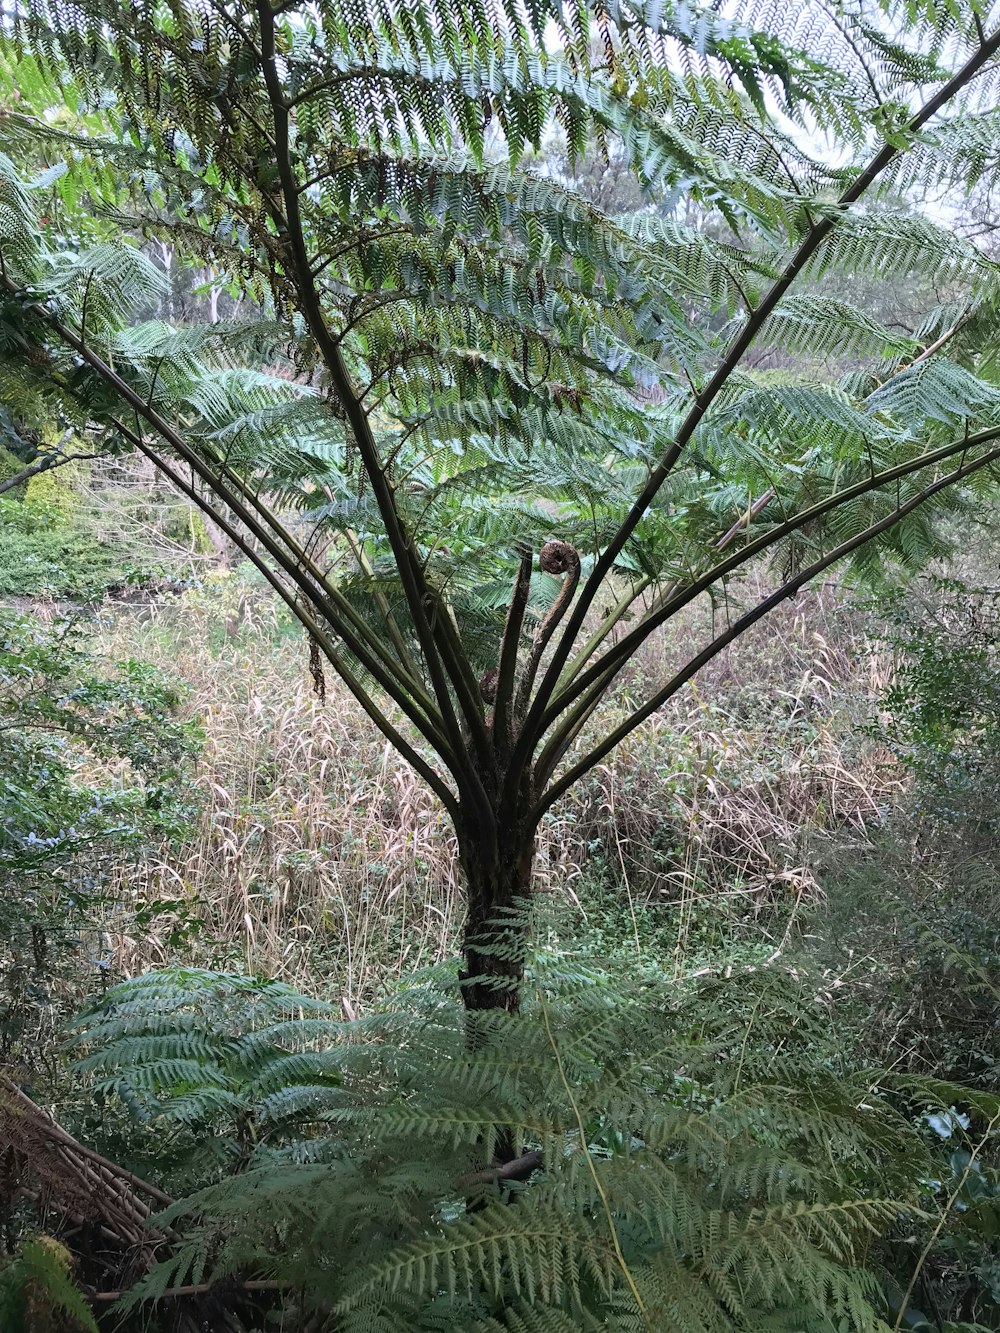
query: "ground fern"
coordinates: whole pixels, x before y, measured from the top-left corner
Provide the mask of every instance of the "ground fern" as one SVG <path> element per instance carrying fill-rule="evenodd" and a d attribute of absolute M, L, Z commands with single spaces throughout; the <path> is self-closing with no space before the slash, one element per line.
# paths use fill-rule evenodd
<path fill-rule="evenodd" d="M 380 1015 L 341 1023 L 326 1014 L 290 1020 L 296 997 L 246 980 L 174 970 L 117 987 L 82 1024 L 83 1066 L 164 1125 L 201 1111 L 200 1134 L 224 1134 L 233 1077 L 253 1147 L 236 1174 L 213 1179 L 163 1217 L 183 1237 L 171 1259 L 130 1295 L 127 1303 L 154 1300 L 183 1283 L 251 1278 L 288 1283 L 347 1330 L 638 1328 L 710 1330 L 881 1328 L 885 1305 L 865 1257 L 881 1238 L 920 1217 L 929 1152 L 899 1098 L 844 1058 L 828 998 L 811 977 L 780 967 L 675 982 L 652 968 L 626 980 L 558 958 L 536 958 L 524 1014 L 481 1016 L 473 1046 L 453 982 L 443 970 L 402 990 Z M 922 1093 L 941 1106 L 955 1091 L 942 1085 Z M 232 1022 L 233 997 L 242 1015 L 257 1013 L 253 1024 Z"/>

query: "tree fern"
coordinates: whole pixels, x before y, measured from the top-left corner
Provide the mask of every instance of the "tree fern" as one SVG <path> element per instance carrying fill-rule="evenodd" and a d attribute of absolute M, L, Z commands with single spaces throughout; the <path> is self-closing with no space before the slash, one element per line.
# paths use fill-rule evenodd
<path fill-rule="evenodd" d="M 957 196 L 990 170 L 997 106 L 998 7 L 956 0 L 865 0 L 852 6 L 748 0 L 722 15 L 716 5 L 620 0 L 597 11 L 568 0 L 419 0 L 415 6 L 188 2 L 124 8 L 114 0 L 32 0 L 0 34 L 0 62 L 21 88 L 17 110 L 0 118 L 0 393 L 28 419 L 50 415 L 114 448 L 138 450 L 194 503 L 206 507 L 283 600 L 376 725 L 438 795 L 454 824 L 470 900 L 465 992 L 471 1010 L 515 1004 L 526 947 L 500 958 L 489 925 L 530 891 L 534 834 L 543 811 L 735 636 L 840 559 L 869 570 L 877 553 L 915 563 L 941 549 L 930 513 L 981 493 L 999 456 L 995 265 L 939 223 L 914 214 L 916 191 Z M 774 587 L 618 722 L 598 708 L 633 651 L 696 596 L 736 586 L 753 561 L 770 559 Z M 155 235 L 254 301 L 250 327 L 189 331 L 133 322 L 159 281 L 141 257 L 141 237 Z M 940 286 L 913 328 L 890 328 L 862 306 L 803 285 L 840 276 Z M 634 218 L 611 218 L 571 187 L 574 163 L 602 148 L 628 167 L 640 208 Z M 748 362 L 755 346 L 791 363 L 781 383 Z M 541 165 L 542 140 L 557 135 L 565 179 Z M 809 151 L 819 132 L 831 135 L 833 152 Z M 560 541 L 573 551 L 548 569 Z"/>

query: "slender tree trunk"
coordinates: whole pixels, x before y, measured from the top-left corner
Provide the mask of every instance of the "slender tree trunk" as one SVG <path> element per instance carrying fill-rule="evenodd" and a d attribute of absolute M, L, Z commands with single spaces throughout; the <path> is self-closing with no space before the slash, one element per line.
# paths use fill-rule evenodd
<path fill-rule="evenodd" d="M 496 819 L 496 829 L 488 832 L 472 818 L 459 827 L 459 844 L 467 894 L 467 916 L 463 944 L 464 966 L 459 975 L 467 1018 L 466 1035 L 471 1050 L 490 1040 L 491 1019 L 500 1014 L 518 1013 L 529 946 L 529 905 L 535 845 L 535 823 L 527 817 L 527 801 L 516 810 Z M 493 1167 L 505 1167 L 520 1157 L 521 1145 L 512 1129 L 498 1126 L 488 1157 Z M 482 1206 L 481 1201 L 472 1204 L 473 1212 Z"/>
<path fill-rule="evenodd" d="M 484 830 L 471 820 L 459 831 L 459 845 L 467 892 L 467 915 L 463 948 L 465 964 L 460 976 L 464 1003 L 470 1017 L 476 1013 L 502 1010 L 512 1014 L 518 1011 L 529 940 L 527 920 L 535 846 L 535 827 L 522 809 L 498 817 L 496 833 L 484 837 Z"/>

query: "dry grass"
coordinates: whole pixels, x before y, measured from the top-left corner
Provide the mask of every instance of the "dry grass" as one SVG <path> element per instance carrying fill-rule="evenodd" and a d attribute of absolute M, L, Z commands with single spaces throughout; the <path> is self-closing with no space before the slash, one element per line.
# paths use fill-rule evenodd
<path fill-rule="evenodd" d="M 127 973 L 164 962 L 177 952 L 176 931 L 193 922 L 202 933 L 183 943 L 182 956 L 253 970 L 342 994 L 345 1011 L 354 1013 L 405 972 L 451 953 L 463 912 L 453 836 L 439 807 L 334 680 L 323 705 L 315 696 L 300 638 L 281 638 L 270 602 L 242 597 L 235 584 L 223 583 L 204 593 L 122 614 L 108 630 L 108 651 L 146 657 L 187 680 L 190 710 L 201 719 L 206 740 L 196 779 L 202 809 L 188 840 L 138 869 L 122 870 L 121 894 L 127 902 L 173 901 L 176 909 L 158 916 L 140 933 L 114 939 L 115 964 Z M 713 663 L 696 684 L 634 734 L 563 801 L 542 828 L 537 884 L 586 910 L 586 888 L 596 877 L 621 889 L 623 939 L 634 933 L 636 904 L 673 904 L 681 941 L 692 907 L 705 898 L 744 917 L 773 903 L 820 893 L 828 832 L 849 826 L 863 832 L 891 797 L 899 777 L 876 747 L 851 737 L 859 702 L 879 688 L 882 667 L 829 591 L 801 601 Z M 684 644 L 708 625 L 703 611 L 674 633 L 649 643 L 605 708 L 604 721 L 669 671 Z"/>
<path fill-rule="evenodd" d="M 333 681 L 324 705 L 315 697 L 299 640 L 274 641 L 278 631 L 270 608 L 242 616 L 233 638 L 238 603 L 217 587 L 209 595 L 187 594 L 180 602 L 121 615 L 110 636 L 109 650 L 140 655 L 181 676 L 190 686 L 188 709 L 200 720 L 206 739 L 196 777 L 201 814 L 183 844 L 130 871 L 123 893 L 136 901 L 173 900 L 179 905 L 145 934 L 118 940 L 117 965 L 127 972 L 164 962 L 171 956 L 170 931 L 192 917 L 204 925 L 204 940 L 191 948 L 225 965 L 237 965 L 300 983 L 321 984 L 325 976 L 340 988 L 347 1011 L 406 970 L 439 960 L 451 947 L 460 903 L 450 831 L 436 802 Z"/>

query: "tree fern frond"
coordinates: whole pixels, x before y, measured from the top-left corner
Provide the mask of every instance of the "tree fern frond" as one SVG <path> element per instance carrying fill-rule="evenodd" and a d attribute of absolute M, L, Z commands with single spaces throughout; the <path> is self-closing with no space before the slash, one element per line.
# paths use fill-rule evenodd
<path fill-rule="evenodd" d="M 761 335 L 761 344 L 779 346 L 802 355 L 833 356 L 864 355 L 878 349 L 890 349 L 901 354 L 918 351 L 911 339 L 893 334 L 859 309 L 833 298 L 801 294 L 785 298 L 765 325 Z"/>
<path fill-rule="evenodd" d="M 809 266 L 809 274 L 818 279 L 828 272 L 861 273 L 886 279 L 918 274 L 943 282 L 987 276 L 992 268 L 978 249 L 949 230 L 922 217 L 876 211 L 864 213 L 851 213 L 841 217 Z"/>
<path fill-rule="evenodd" d="M 128 1051 L 128 1030 L 141 1034 L 143 1065 L 121 1063 L 117 1087 L 141 1095 L 162 1076 L 148 1018 L 165 1007 L 213 1028 L 213 1003 L 243 1007 L 243 1027 L 225 1027 L 243 1063 L 224 1065 L 258 1138 L 250 1159 L 215 1155 L 202 1167 L 217 1177 L 161 1218 L 186 1238 L 168 1267 L 140 1286 L 136 1301 L 174 1285 L 235 1272 L 270 1277 L 279 1245 L 281 1275 L 332 1309 L 346 1329 L 359 1333 L 384 1317 L 400 1328 L 426 1328 L 443 1302 L 460 1327 L 628 1327 L 641 1299 L 676 1326 L 721 1333 L 744 1327 L 821 1327 L 824 1312 L 862 1328 L 878 1329 L 878 1296 L 859 1261 L 866 1247 L 921 1208 L 916 1182 L 925 1150 L 909 1117 L 866 1071 L 834 1073 L 836 1041 L 829 1013 L 805 975 L 765 969 L 730 978 L 680 984 L 650 968 L 626 982 L 563 958 L 538 955 L 532 969 L 545 1005 L 483 1021 L 479 1047 L 470 1051 L 453 980 L 440 970 L 378 1013 L 326 1035 L 319 1012 L 303 1041 L 294 1041 L 293 994 L 214 974 L 172 972 L 119 987 L 95 1015 L 111 1053 Z M 501 1134 L 513 1133 L 520 1149 L 541 1151 L 512 1208 L 488 1168 Z M 200 1104 L 205 1115 L 201 1133 L 217 1124 L 211 1072 L 204 1086 L 164 1087 L 150 1113 L 172 1123 Z M 183 1021 L 169 1042 L 171 1053 L 201 1036 Z M 269 1014 L 252 1006 L 285 1010 L 273 1028 L 284 1040 L 267 1042 Z M 227 1160 L 247 1169 L 217 1178 Z M 551 1058 L 555 1040 L 567 1083 Z"/>

